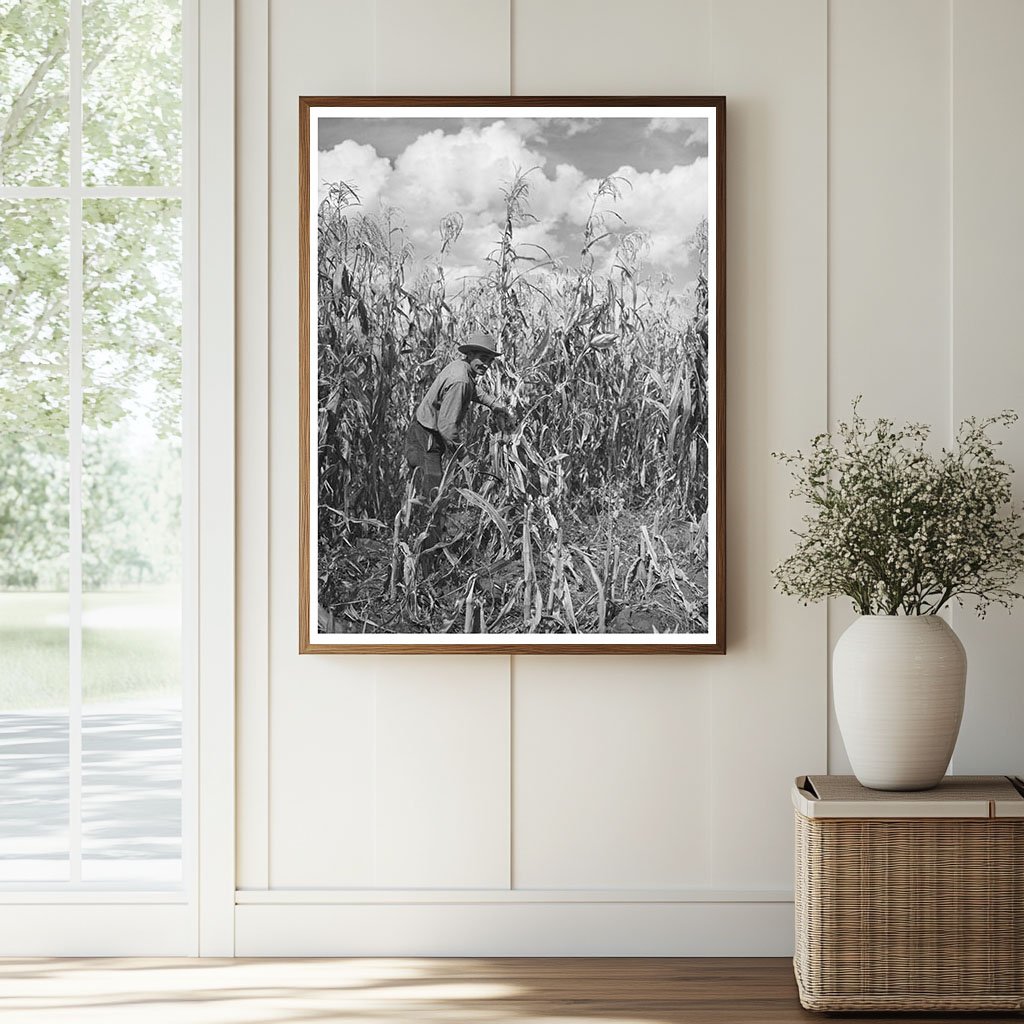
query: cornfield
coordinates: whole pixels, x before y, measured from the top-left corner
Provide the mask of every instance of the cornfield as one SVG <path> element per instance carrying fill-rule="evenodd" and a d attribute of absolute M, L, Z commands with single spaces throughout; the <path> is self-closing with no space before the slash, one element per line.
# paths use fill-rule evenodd
<path fill-rule="evenodd" d="M 693 297 L 685 302 L 666 275 L 656 280 L 645 271 L 646 237 L 620 221 L 614 206 L 627 182 L 612 177 L 600 182 L 572 265 L 517 241 L 517 230 L 529 222 L 529 172 L 518 171 L 502 188 L 504 219 L 495 229 L 495 246 L 477 276 L 456 281 L 446 278 L 446 258 L 463 228 L 460 213 L 441 218 L 435 252 L 417 265 L 398 211 L 364 212 L 354 183 L 332 183 L 318 210 L 318 577 L 322 633 L 702 633 L 708 628 L 708 245 L 706 220 L 691 239 L 691 258 L 699 269 Z M 491 416 L 475 405 L 467 442 L 471 460 L 447 464 L 436 499 L 418 498 L 405 463 L 405 434 L 416 407 L 437 372 L 458 355 L 458 346 L 475 330 L 493 334 L 503 353 L 482 385 L 513 411 L 510 421 Z"/>

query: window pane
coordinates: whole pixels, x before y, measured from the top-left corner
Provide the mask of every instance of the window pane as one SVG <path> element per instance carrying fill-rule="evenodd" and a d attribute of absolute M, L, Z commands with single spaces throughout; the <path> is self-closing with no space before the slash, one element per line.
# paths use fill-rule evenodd
<path fill-rule="evenodd" d="M 66 185 L 68 176 L 68 121 L 69 111 L 68 0 L 0 0 L 0 185 Z"/>
<path fill-rule="evenodd" d="M 153 185 L 176 186 L 181 180 L 182 98 L 182 0 L 83 0 L 83 172 L 85 184 Z"/>
<path fill-rule="evenodd" d="M 126 880 L 166 883 L 180 880 L 181 830 L 181 237 L 180 202 L 165 200 L 88 200 L 84 205 L 83 500 L 83 881 Z"/>
<path fill-rule="evenodd" d="M 68 436 L 68 207 L 63 200 L 0 201 L 0 667 L 0 881 L 66 879 L 68 875 Z"/>

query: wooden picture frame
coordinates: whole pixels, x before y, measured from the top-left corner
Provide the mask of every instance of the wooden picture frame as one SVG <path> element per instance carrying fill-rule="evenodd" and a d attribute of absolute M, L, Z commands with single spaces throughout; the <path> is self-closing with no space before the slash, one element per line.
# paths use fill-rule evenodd
<path fill-rule="evenodd" d="M 725 98 L 719 97 L 372 97 L 299 98 L 299 653 L 721 654 L 725 653 Z"/>

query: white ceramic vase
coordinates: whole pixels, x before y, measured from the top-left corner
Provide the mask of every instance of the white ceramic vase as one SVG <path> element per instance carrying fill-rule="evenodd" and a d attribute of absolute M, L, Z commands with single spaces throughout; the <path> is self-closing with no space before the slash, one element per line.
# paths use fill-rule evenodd
<path fill-rule="evenodd" d="M 945 620 L 933 615 L 915 616 L 868 615 L 859 617 L 840 638 L 833 653 L 833 691 L 836 714 L 853 770 L 862 786 L 882 790 L 924 790 L 938 785 L 946 771 L 955 745 L 963 713 L 967 663 L 963 645 Z"/>

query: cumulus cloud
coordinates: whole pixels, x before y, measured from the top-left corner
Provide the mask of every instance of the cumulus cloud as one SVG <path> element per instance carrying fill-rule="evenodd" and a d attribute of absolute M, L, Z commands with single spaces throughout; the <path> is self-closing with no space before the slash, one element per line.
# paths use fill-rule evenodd
<path fill-rule="evenodd" d="M 501 206 L 501 197 L 497 185 L 512 178 L 517 167 L 524 169 L 544 162 L 543 156 L 531 150 L 519 134 L 500 120 L 480 129 L 467 127 L 456 134 L 446 134 L 440 129 L 423 134 L 405 149 L 396 160 L 394 177 L 389 188 L 390 200 L 402 208 L 429 210 L 436 218 L 456 208 L 466 216 L 497 213 Z"/>
<path fill-rule="evenodd" d="M 513 130 L 519 133 L 524 140 L 532 142 L 542 142 L 546 140 L 546 122 L 535 118 L 522 117 L 508 119 L 506 123 Z"/>
<path fill-rule="evenodd" d="M 528 178 L 530 189 L 530 207 L 532 212 L 540 220 L 552 220 L 564 217 L 575 198 L 586 185 L 586 178 L 579 169 L 569 164 L 559 164 L 551 178 L 542 173 L 535 173 Z"/>
<path fill-rule="evenodd" d="M 323 199 L 329 186 L 343 180 L 355 186 L 364 206 L 375 206 L 392 173 L 390 162 L 377 154 L 373 146 L 360 144 L 351 140 L 345 140 L 330 150 L 320 152 L 318 157 L 319 197 Z"/>
<path fill-rule="evenodd" d="M 437 227 L 442 217 L 456 210 L 463 216 L 463 232 L 447 258 L 448 266 L 478 273 L 486 272 L 485 259 L 499 244 L 504 214 L 500 185 L 508 182 L 517 170 L 530 170 L 528 208 L 536 219 L 517 228 L 517 244 L 541 246 L 554 257 L 575 257 L 598 182 L 568 162 L 551 167 L 539 144 L 534 147 L 516 122 L 499 121 L 481 126 L 467 126 L 455 134 L 438 129 L 421 134 L 392 162 L 378 155 L 373 147 L 348 140 L 319 155 L 320 182 L 348 181 L 358 187 L 365 211 L 373 213 L 383 202 L 399 211 L 420 260 L 437 251 L 440 241 Z M 614 172 L 630 182 L 613 208 L 623 222 L 609 220 L 609 227 L 643 231 L 649 238 L 648 265 L 674 274 L 688 265 L 687 240 L 708 209 L 708 161 L 702 158 L 689 165 L 644 172 L 627 165 Z M 523 250 L 530 255 L 540 255 L 539 250 Z"/>
<path fill-rule="evenodd" d="M 687 241 L 708 210 L 708 164 L 704 157 L 687 166 L 677 166 L 668 171 L 640 172 L 629 166 L 620 167 L 615 174 L 630 183 L 621 189 L 621 197 L 613 204 L 602 200 L 598 209 L 611 209 L 623 219 L 622 228 L 642 230 L 649 237 L 648 261 L 674 273 L 689 263 Z M 575 224 L 584 225 L 590 212 L 592 197 L 599 183 L 591 179 L 575 196 L 570 207 L 570 215 Z"/>

